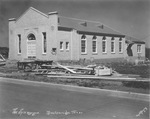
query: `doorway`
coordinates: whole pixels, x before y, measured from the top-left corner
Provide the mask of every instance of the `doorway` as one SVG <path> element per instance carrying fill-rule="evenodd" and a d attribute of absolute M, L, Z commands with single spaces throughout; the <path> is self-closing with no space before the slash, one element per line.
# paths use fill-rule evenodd
<path fill-rule="evenodd" d="M 32 33 L 30 33 L 27 37 L 27 57 L 30 58 L 36 58 L 36 38 L 34 34 Z"/>

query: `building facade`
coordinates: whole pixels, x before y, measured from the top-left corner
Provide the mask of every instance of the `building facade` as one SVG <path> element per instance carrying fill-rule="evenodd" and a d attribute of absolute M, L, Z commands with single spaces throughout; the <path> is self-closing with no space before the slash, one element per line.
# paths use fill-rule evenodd
<path fill-rule="evenodd" d="M 89 60 L 100 59 L 126 58 L 130 57 L 139 58 L 137 57 L 144 58 L 145 56 L 145 43 L 140 41 L 134 41 L 129 39 L 124 35 L 117 32 L 99 23 L 94 23 L 87 21 L 76 19 L 70 19 L 65 17 L 59 16 L 57 12 L 52 12 L 45 14 L 39 11 L 32 7 L 30 7 L 25 13 L 20 16 L 17 20 L 14 18 L 9 19 L 9 59 L 21 60 L 25 59 L 32 58 L 43 60 L 72 60 L 89 59 Z"/>

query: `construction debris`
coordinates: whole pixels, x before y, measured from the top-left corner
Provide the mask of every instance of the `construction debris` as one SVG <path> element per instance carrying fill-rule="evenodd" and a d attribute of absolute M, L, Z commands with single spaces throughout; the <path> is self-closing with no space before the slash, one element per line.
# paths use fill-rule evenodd
<path fill-rule="evenodd" d="M 6 64 L 6 61 L 4 57 L 0 54 L 0 66 L 2 66 Z"/>
<path fill-rule="evenodd" d="M 77 66 L 66 66 L 62 65 L 57 62 L 52 63 L 54 64 L 48 65 L 41 65 L 41 67 L 35 70 L 36 72 L 36 74 L 49 75 L 55 74 L 60 75 L 64 74 L 65 75 L 69 75 L 67 74 L 72 75 L 70 74 L 75 75 L 93 75 L 97 76 L 112 75 L 112 69 L 104 66 L 89 65 L 85 67 Z"/>
<path fill-rule="evenodd" d="M 120 74 L 111 68 L 105 67 L 107 66 L 99 65 L 95 65 L 97 64 L 85 66 L 66 66 L 61 64 L 57 62 L 51 61 L 35 60 L 33 61 L 19 61 L 18 64 L 18 69 L 21 70 L 28 71 L 32 71 L 34 74 L 39 75 L 45 75 L 49 77 L 54 77 L 77 78 L 101 79 L 105 77 L 106 79 L 115 80 L 119 80 L 117 79 L 124 80 L 136 80 L 136 78 L 130 77 Z"/>

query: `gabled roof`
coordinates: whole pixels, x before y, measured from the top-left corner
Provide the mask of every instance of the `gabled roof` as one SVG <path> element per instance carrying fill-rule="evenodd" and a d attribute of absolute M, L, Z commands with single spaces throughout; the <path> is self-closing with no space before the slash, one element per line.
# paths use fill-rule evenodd
<path fill-rule="evenodd" d="M 91 33 L 99 35 L 113 36 L 124 37 L 125 35 L 118 32 L 98 22 L 92 22 L 84 20 L 77 19 L 73 18 L 64 17 L 62 16 L 58 16 L 59 18 L 59 27 L 62 28 L 75 29 L 79 32 L 77 33 L 93 34 Z"/>
<path fill-rule="evenodd" d="M 20 18 L 21 20 L 21 16 L 22 18 L 28 11 L 32 10 L 48 18 L 48 15 L 32 7 L 29 7 L 20 17 L 15 21 L 17 22 Z"/>
<path fill-rule="evenodd" d="M 71 31 L 72 29 L 76 29 L 79 34 L 83 34 L 86 33 L 84 34 L 95 35 L 99 35 L 115 37 L 126 37 L 127 40 L 130 40 L 134 42 L 135 43 L 140 43 L 145 44 L 145 42 L 143 41 L 139 41 L 138 39 L 131 37 L 125 35 L 121 33 L 120 32 L 113 29 L 99 22 L 94 22 L 86 20 L 84 20 L 73 18 L 66 17 L 60 16 L 58 16 L 59 19 L 58 30 L 64 30 Z M 22 17 L 30 10 L 32 10 L 42 15 L 43 16 L 48 18 L 48 15 L 32 7 L 29 7 L 16 21 L 16 22 Z M 55 12 L 50 12 L 49 14 L 53 13 L 57 13 Z"/>

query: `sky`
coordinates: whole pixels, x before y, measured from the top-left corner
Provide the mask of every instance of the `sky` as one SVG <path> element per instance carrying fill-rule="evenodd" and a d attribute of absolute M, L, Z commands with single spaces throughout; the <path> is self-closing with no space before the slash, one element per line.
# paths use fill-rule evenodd
<path fill-rule="evenodd" d="M 70 17 L 87 20 L 96 21 L 100 22 L 112 28 L 113 29 L 118 31 L 125 35 L 127 35 L 133 37 L 142 41 L 146 41 L 146 46 L 150 48 L 150 0 L 0 0 L 0 47 L 8 47 L 8 19 L 11 18 L 19 18 L 29 7 L 33 7 L 46 14 L 53 11 L 58 11 L 58 14 L 62 16 Z"/>

